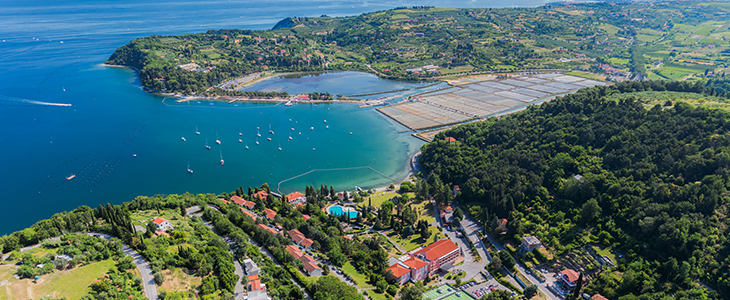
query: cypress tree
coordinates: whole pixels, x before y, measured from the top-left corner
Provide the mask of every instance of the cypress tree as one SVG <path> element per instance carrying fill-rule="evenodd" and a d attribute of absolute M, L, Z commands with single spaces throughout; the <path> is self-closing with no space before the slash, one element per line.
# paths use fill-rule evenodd
<path fill-rule="evenodd" d="M 581 287 L 582 289 L 583 278 L 583 274 L 581 273 L 579 273 L 579 275 L 574 292 L 572 296 L 572 299 L 575 300 L 579 299 L 580 293 Z"/>

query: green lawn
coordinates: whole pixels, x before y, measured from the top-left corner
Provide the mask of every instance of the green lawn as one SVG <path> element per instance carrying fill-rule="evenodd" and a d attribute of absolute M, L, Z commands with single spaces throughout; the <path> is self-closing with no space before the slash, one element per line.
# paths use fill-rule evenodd
<path fill-rule="evenodd" d="M 428 240 L 424 241 L 421 238 L 420 234 L 414 234 L 407 238 L 402 238 L 400 234 L 397 234 L 392 231 L 386 232 L 387 236 L 396 243 L 402 248 L 407 251 L 413 250 L 421 246 L 425 246 L 434 240 L 434 235 L 441 235 L 437 227 L 429 227 L 429 231 L 431 235 Z"/>
<path fill-rule="evenodd" d="M 350 262 L 348 262 L 341 268 L 343 272 L 350 275 L 355 283 L 361 288 L 368 289 L 376 288 L 374 286 L 368 283 L 369 279 L 363 274 L 359 272 L 355 269 L 353 265 L 350 264 Z M 375 294 L 373 290 L 372 294 Z"/>
<path fill-rule="evenodd" d="M 89 286 L 93 281 L 102 276 L 110 269 L 114 267 L 114 261 L 110 259 L 65 271 L 53 271 L 52 273 L 41 276 L 42 280 L 36 283 L 29 279 L 16 280 L 12 276 L 15 272 L 12 265 L 5 265 L 0 268 L 0 280 L 8 280 L 9 284 L 0 289 L 0 300 L 11 299 L 37 299 L 43 296 L 49 295 L 56 298 L 77 299 L 90 291 Z"/>
<path fill-rule="evenodd" d="M 400 194 L 394 191 L 390 191 L 392 192 L 382 192 L 374 193 L 374 194 L 370 196 L 371 205 L 374 207 L 380 207 L 380 205 L 384 202 L 396 196 L 399 196 Z M 415 193 L 407 193 L 410 198 L 412 199 L 415 197 Z M 368 200 L 365 200 L 366 204 Z"/>

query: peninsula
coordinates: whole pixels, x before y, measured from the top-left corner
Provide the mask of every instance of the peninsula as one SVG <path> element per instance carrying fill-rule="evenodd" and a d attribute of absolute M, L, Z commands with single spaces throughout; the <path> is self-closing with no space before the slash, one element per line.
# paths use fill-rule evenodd
<path fill-rule="evenodd" d="M 730 8 L 726 3 L 673 2 L 617 4 L 600 3 L 548 5 L 534 8 L 466 9 L 423 7 L 406 7 L 348 17 L 295 17 L 282 20 L 271 29 L 261 31 L 226 29 L 176 36 L 152 36 L 135 39 L 115 51 L 105 63 L 136 68 L 143 86 L 149 91 L 180 95 L 213 96 L 233 96 L 247 98 L 286 98 L 286 93 L 235 90 L 239 85 L 271 72 L 289 72 L 353 70 L 373 73 L 383 78 L 399 80 L 438 80 L 478 74 L 551 69 L 589 71 L 597 78 L 615 81 L 653 79 L 681 80 L 723 76 L 730 52 L 726 37 L 730 34 L 728 12 Z"/>

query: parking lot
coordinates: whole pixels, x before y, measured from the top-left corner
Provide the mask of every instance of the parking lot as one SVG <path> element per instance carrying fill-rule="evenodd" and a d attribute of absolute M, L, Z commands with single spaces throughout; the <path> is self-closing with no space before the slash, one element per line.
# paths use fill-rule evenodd
<path fill-rule="evenodd" d="M 500 289 L 508 291 L 513 292 L 500 284 L 498 284 L 496 280 L 493 279 L 480 284 L 473 282 L 460 286 L 462 287 L 457 288 L 466 292 L 470 295 L 476 297 L 477 299 L 495 290 Z"/>

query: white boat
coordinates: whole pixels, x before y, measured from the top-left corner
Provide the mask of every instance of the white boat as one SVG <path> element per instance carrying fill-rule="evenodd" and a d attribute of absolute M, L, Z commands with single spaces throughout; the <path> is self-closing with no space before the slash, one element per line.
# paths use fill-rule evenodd
<path fill-rule="evenodd" d="M 296 129 L 292 128 L 291 127 L 291 131 L 294 131 Z"/>
<path fill-rule="evenodd" d="M 270 134 L 274 134 L 273 130 L 271 130 L 271 125 L 269 125 L 270 129 L 269 132 Z"/>
<path fill-rule="evenodd" d="M 67 180 L 71 180 L 77 176 L 74 174 L 72 174 L 66 177 Z"/>
<path fill-rule="evenodd" d="M 242 139 L 239 139 L 239 143 L 242 143 Z"/>
<path fill-rule="evenodd" d="M 327 129 L 330 127 L 327 125 L 326 128 Z"/>
<path fill-rule="evenodd" d="M 191 174 L 193 173 L 193 171 L 190 167 L 189 162 L 188 163 L 187 171 Z"/>
<path fill-rule="evenodd" d="M 316 151 L 316 148 L 313 148 L 313 151 Z"/>
<path fill-rule="evenodd" d="M 269 138 L 267 138 L 268 141 L 272 141 L 271 140 L 270 136 Z"/>
<path fill-rule="evenodd" d="M 289 140 L 292 140 L 291 133 L 290 131 L 289 136 Z"/>
<path fill-rule="evenodd" d="M 245 147 L 248 151 L 249 148 L 247 144 L 247 142 Z"/>
<path fill-rule="evenodd" d="M 210 150 L 210 147 L 207 143 L 207 137 L 206 139 L 205 148 L 209 150 Z"/>
<path fill-rule="evenodd" d="M 324 123 L 327 123 L 326 119 L 325 121 L 324 119 Z"/>
<path fill-rule="evenodd" d="M 292 120 L 293 119 L 289 119 L 290 123 Z"/>
<path fill-rule="evenodd" d="M 259 142 L 257 137 L 256 140 L 256 144 L 259 145 Z"/>
<path fill-rule="evenodd" d="M 301 132 L 299 132 L 299 135 L 301 135 Z"/>
<path fill-rule="evenodd" d="M 260 137 L 261 136 L 259 131 L 259 127 L 257 127 L 257 136 Z"/>
<path fill-rule="evenodd" d="M 133 153 L 133 157 L 136 157 L 137 156 L 136 152 L 134 155 Z"/>
<path fill-rule="evenodd" d="M 180 138 L 183 140 L 181 141 L 186 141 L 185 137 Z"/>
<path fill-rule="evenodd" d="M 353 135 L 352 131 L 351 133 L 350 131 L 350 135 Z"/>
<path fill-rule="evenodd" d="M 196 132 L 195 130 L 196 135 L 200 135 L 200 133 L 196 125 Z"/>
<path fill-rule="evenodd" d="M 314 130 L 314 127 L 310 127 L 310 130 Z"/>
<path fill-rule="evenodd" d="M 278 148 L 280 152 L 281 150 L 282 152 L 282 149 L 280 145 L 280 143 Z"/>
<path fill-rule="evenodd" d="M 222 165 L 224 165 L 224 161 L 222 157 L 222 152 L 221 150 L 220 155 L 221 158 L 220 163 Z"/>
<path fill-rule="evenodd" d="M 218 134 L 215 135 L 217 135 L 216 142 L 216 143 L 220 145 L 221 143 L 221 142 L 218 137 Z"/>

